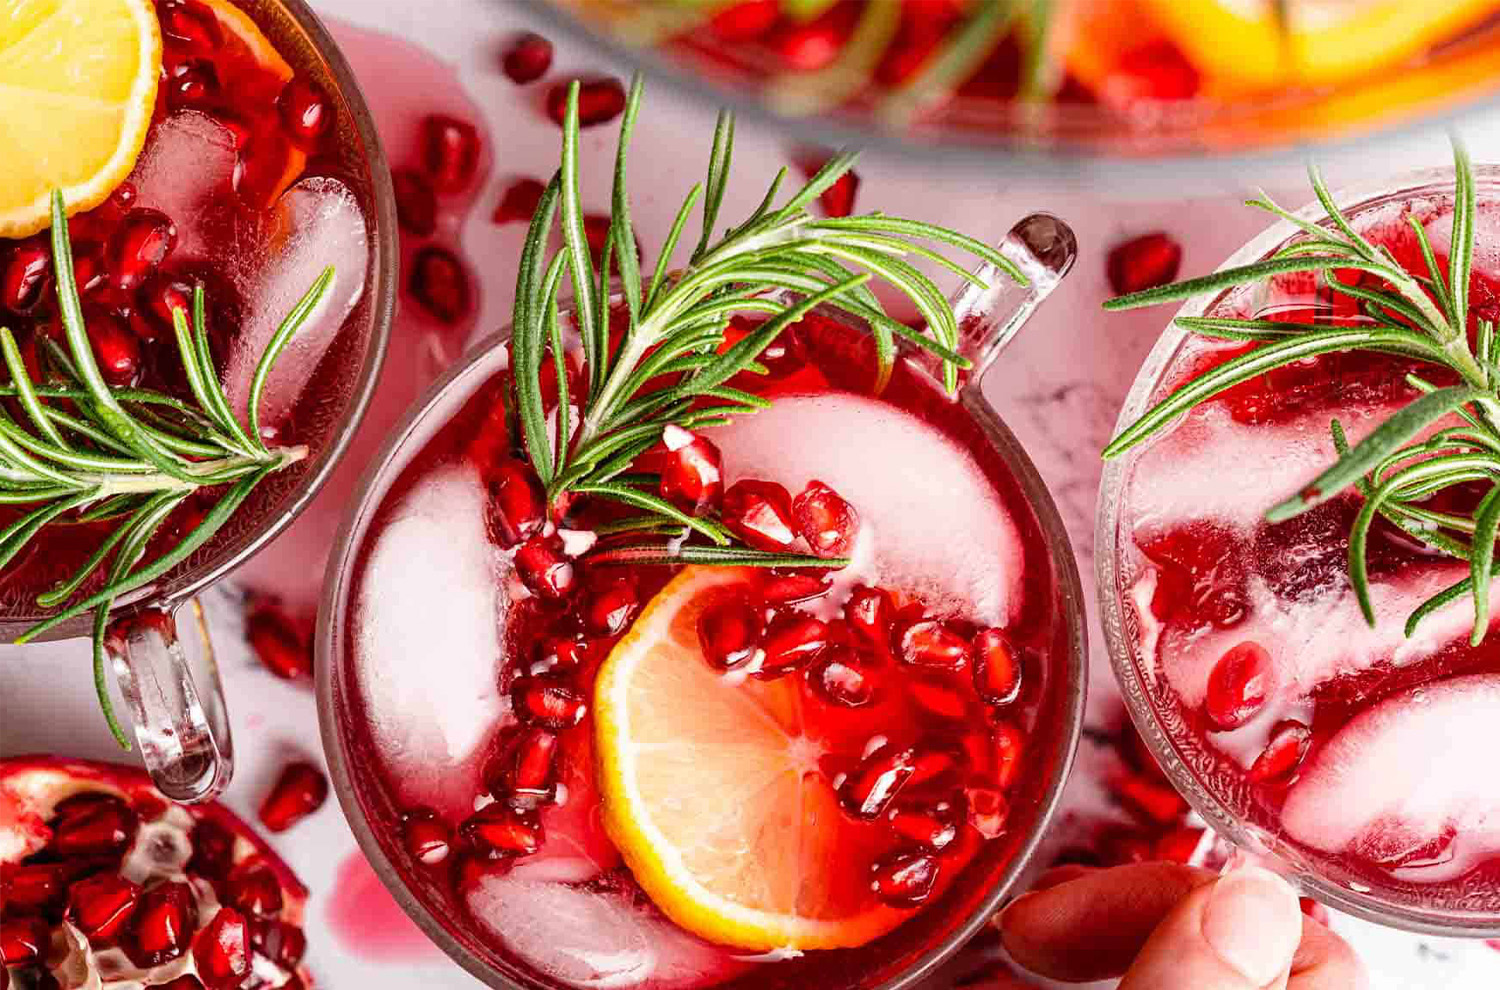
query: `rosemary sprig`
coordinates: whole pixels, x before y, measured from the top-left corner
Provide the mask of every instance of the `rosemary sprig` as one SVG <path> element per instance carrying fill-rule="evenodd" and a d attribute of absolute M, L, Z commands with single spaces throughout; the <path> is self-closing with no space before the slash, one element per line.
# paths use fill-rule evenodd
<path fill-rule="evenodd" d="M 1285 211 L 1264 195 L 1248 203 L 1298 226 L 1305 235 L 1262 261 L 1107 301 L 1107 310 L 1125 310 L 1219 292 L 1293 272 L 1317 272 L 1331 291 L 1357 301 L 1359 318 L 1342 326 L 1208 317 L 1178 318 L 1177 324 L 1200 336 L 1253 343 L 1254 347 L 1187 382 L 1122 431 L 1103 451 L 1104 458 L 1115 458 L 1152 437 L 1193 407 L 1234 386 L 1308 357 L 1345 351 L 1374 351 L 1445 369 L 1458 383 L 1440 388 L 1420 375 L 1408 374 L 1406 381 L 1422 394 L 1383 422 L 1351 448 L 1337 419 L 1330 423 L 1337 461 L 1267 512 L 1268 522 L 1290 519 L 1354 487 L 1364 501 L 1349 534 L 1348 577 L 1367 621 L 1374 624 L 1367 565 L 1368 535 L 1377 515 L 1435 550 L 1469 564 L 1469 576 L 1418 606 L 1406 622 L 1408 637 L 1435 610 L 1468 594 L 1476 613 L 1470 641 L 1477 646 L 1487 633 L 1496 539 L 1500 523 L 1500 380 L 1493 322 L 1479 319 L 1471 346 L 1468 295 L 1474 244 L 1475 190 L 1473 170 L 1463 145 L 1454 138 L 1454 210 L 1448 267 L 1444 272 L 1421 223 L 1409 216 L 1426 269 L 1425 274 L 1408 272 L 1389 251 L 1360 235 L 1343 215 L 1316 168 L 1310 169 L 1310 181 L 1326 216 L 1315 224 Z M 1438 491 L 1477 482 L 1489 488 L 1467 514 L 1435 511 L 1424 504 Z M 1375 276 L 1355 285 L 1339 274 L 1350 269 Z"/>
<path fill-rule="evenodd" d="M 705 180 L 689 190 L 647 280 L 639 269 L 627 184 L 628 151 L 643 91 L 639 76 L 633 80 L 622 118 L 614 174 L 609 234 L 596 277 L 583 228 L 579 173 L 577 83 L 569 91 L 562 141 L 562 164 L 539 201 L 523 247 L 513 314 L 512 358 L 514 411 L 528 456 L 553 506 L 568 493 L 611 499 L 639 511 L 629 526 L 612 526 L 612 535 L 675 533 L 707 539 L 709 546 L 676 546 L 670 553 L 678 562 L 838 567 L 844 560 L 767 553 L 734 545 L 735 536 L 715 519 L 688 516 L 654 494 L 653 479 L 627 474 L 638 457 L 660 441 L 667 426 L 701 430 L 766 406 L 768 401 L 728 384 L 740 372 L 766 373 L 756 358 L 782 331 L 822 304 L 866 322 L 876 342 L 879 388 L 888 381 L 896 358 L 896 338 L 940 357 L 950 392 L 970 362 L 958 352 L 959 332 L 954 312 L 935 283 L 908 259 L 924 259 L 975 283 L 979 281 L 942 252 L 951 247 L 983 259 L 1024 286 L 1026 278 L 1007 258 L 983 243 L 953 231 L 883 214 L 821 219 L 808 211 L 811 204 L 854 165 L 856 154 L 841 152 L 778 206 L 785 167 L 776 175 L 760 205 L 742 221 L 722 229 L 719 215 L 732 161 L 734 118 L 727 111 L 719 115 Z M 573 320 L 584 363 L 583 394 L 570 396 L 557 303 L 565 274 L 574 292 Z M 867 282 L 877 277 L 913 302 L 932 332 L 930 337 L 891 318 Z M 694 209 L 702 202 L 701 236 L 682 270 L 667 270 Z M 724 334 L 733 313 L 766 313 L 767 321 L 731 345 Z M 556 428 L 549 428 L 542 397 L 543 374 L 555 375 L 559 399 Z M 613 285 L 623 300 L 624 328 L 612 345 L 609 304 Z M 549 259 L 546 241 L 560 213 L 563 247 Z M 664 552 L 657 546 L 624 548 L 635 554 Z M 665 388 L 650 385 L 667 374 L 677 379 Z M 570 397 L 579 407 L 576 424 L 568 409 Z"/>
<path fill-rule="evenodd" d="M 163 576 L 211 539 L 263 479 L 308 457 L 306 446 L 268 447 L 260 436 L 259 407 L 267 378 L 282 350 L 317 308 L 333 281 L 333 268 L 324 271 L 276 331 L 254 370 L 245 425 L 236 418 L 216 371 L 207 331 L 203 285 L 195 286 L 191 314 L 173 309 L 175 340 L 194 403 L 148 389 L 114 389 L 105 382 L 94 359 L 78 295 L 63 197 L 53 192 L 51 238 L 58 305 L 67 348 L 48 338 L 38 341 L 48 374 L 45 384 L 32 381 L 10 328 L 0 327 L 0 351 L 10 378 L 0 395 L 15 398 L 30 429 L 0 407 L 0 503 L 26 506 L 24 513 L 0 531 L 0 569 L 7 565 L 49 524 L 112 520 L 117 523 L 83 565 L 36 600 L 41 608 L 58 610 L 15 639 L 21 644 L 85 612 L 93 610 L 94 678 L 101 708 L 116 740 L 127 750 L 130 744 L 112 709 L 104 676 L 109 611 L 118 598 Z M 196 492 L 228 485 L 215 504 L 176 544 L 147 560 L 148 547 L 176 508 Z M 79 599 L 78 591 L 101 570 L 105 581 L 100 589 Z"/>

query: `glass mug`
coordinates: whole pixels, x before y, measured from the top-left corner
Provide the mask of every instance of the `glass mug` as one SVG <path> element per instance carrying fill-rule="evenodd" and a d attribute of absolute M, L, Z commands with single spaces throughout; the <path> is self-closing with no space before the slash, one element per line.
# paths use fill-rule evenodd
<path fill-rule="evenodd" d="M 1492 859 L 1467 877 L 1421 876 L 1421 868 L 1443 867 L 1441 848 L 1398 863 L 1399 849 L 1381 850 L 1369 844 L 1385 825 L 1378 819 L 1346 847 L 1332 850 L 1297 840 L 1283 819 L 1284 801 L 1312 770 L 1325 740 L 1378 706 L 1423 705 L 1424 688 L 1455 675 L 1439 667 L 1421 669 L 1429 654 L 1383 664 L 1384 652 L 1363 649 L 1352 636 L 1367 628 L 1347 588 L 1345 543 L 1349 524 L 1279 523 L 1307 527 L 1285 547 L 1261 519 L 1264 512 L 1335 460 L 1329 420 L 1378 422 L 1360 408 L 1394 402 L 1389 383 L 1403 381 L 1400 369 L 1357 354 L 1343 363 L 1291 366 L 1288 378 L 1259 384 L 1250 401 L 1266 411 L 1213 413 L 1244 442 L 1248 430 L 1285 430 L 1273 441 L 1227 458 L 1223 469 L 1173 473 L 1171 486 L 1150 487 L 1150 476 L 1196 445 L 1212 465 L 1215 426 L 1201 418 L 1186 441 L 1172 446 L 1171 428 L 1106 465 L 1096 517 L 1097 591 L 1110 659 L 1133 722 L 1174 785 L 1215 830 L 1274 865 L 1317 900 L 1366 920 L 1418 932 L 1492 938 L 1500 934 L 1500 863 Z M 1264 544 L 1233 541 L 1262 552 L 1248 555 L 1251 573 L 1240 601 L 1261 602 L 1200 627 L 1210 658 L 1220 643 L 1256 637 L 1259 628 L 1276 652 L 1278 629 L 1309 636 L 1310 649 L 1291 646 L 1289 656 L 1318 656 L 1350 643 L 1362 662 L 1378 659 L 1373 669 L 1340 670 L 1308 687 L 1317 667 L 1294 668 L 1296 680 L 1277 672 L 1275 683 L 1303 693 L 1292 701 L 1229 731 L 1202 722 L 1173 684 L 1172 663 L 1191 664 L 1196 646 L 1190 634 L 1177 640 L 1173 657 L 1156 648 L 1177 606 L 1158 606 L 1154 589 L 1167 581 L 1142 548 L 1178 528 L 1168 487 L 1182 500 L 1215 490 L 1212 509 L 1195 503 L 1187 525 L 1238 526 L 1224 506 L 1239 498 Z M 1414 237 L 1405 220 L 1407 213 L 1432 226 L 1440 255 L 1452 220 L 1453 170 L 1431 169 L 1343 191 L 1333 198 L 1357 231 L 1391 247 L 1408 267 L 1412 261 L 1394 237 Z M 1170 322 L 1138 373 L 1117 423 L 1124 430 L 1183 380 L 1184 367 L 1199 367 L 1213 345 Z M 1286 282 L 1235 289 L 1189 301 L 1173 317 L 1226 316 L 1255 318 L 1293 309 L 1330 313 L 1333 301 L 1307 278 L 1305 287 L 1289 290 Z M 1256 731 L 1259 724 L 1288 716 L 1312 727 L 1296 768 L 1268 784 L 1252 781 L 1251 761 L 1265 743 L 1236 744 L 1235 733 Z M 1260 262 L 1305 234 L 1282 220 L 1245 245 L 1221 266 L 1227 268 Z M 1337 679 L 1408 668 L 1416 686 L 1349 688 L 1355 702 L 1341 703 Z M 1500 168 L 1475 168 L 1480 216 L 1500 204 Z M 1473 272 L 1488 283 L 1496 279 L 1492 255 L 1477 251 Z M 1334 399 L 1332 407 L 1297 407 L 1299 388 Z M 1410 605 L 1379 617 L 1399 638 Z M 1240 574 L 1227 551 L 1214 553 L 1216 574 Z M 1326 213 L 1316 202 L 1296 213 L 1303 220 L 1326 224 Z M 1245 465 L 1264 473 L 1244 485 L 1228 475 Z M 1343 795 L 1353 804 L 1381 789 L 1379 781 Z M 1298 583 L 1313 558 L 1321 561 L 1317 585 Z M 1313 623 L 1299 623 L 1294 616 L 1303 605 L 1324 609 Z M 1397 766 L 1389 766 L 1377 777 L 1401 780 Z M 1306 813 L 1299 810 L 1299 833 L 1309 836 Z M 1318 718 L 1323 704 L 1331 705 L 1330 723 Z M 1292 460 L 1297 466 L 1277 472 L 1277 460 Z M 1271 602 L 1257 587 L 1272 588 Z M 1194 478 L 1215 477 L 1194 488 Z M 1295 323 L 1306 315 L 1282 315 Z"/>
<path fill-rule="evenodd" d="M 220 579 L 282 531 L 310 501 L 333 470 L 359 422 L 376 383 L 394 310 L 399 256 L 391 179 L 373 120 L 347 62 L 305 0 L 236 0 L 300 74 L 320 85 L 337 111 L 321 161 L 352 191 L 365 218 L 367 257 L 363 289 L 306 386 L 295 408 L 297 441 L 312 449 L 312 457 L 266 478 L 247 502 L 206 545 L 162 579 L 119 599 L 111 617 L 121 625 L 106 639 L 111 666 L 131 716 L 142 758 L 159 790 L 176 801 L 201 801 L 212 797 L 226 786 L 233 771 L 233 751 L 222 687 L 196 595 Z M 27 600 L 12 602 L 0 622 L 0 637 L 11 640 L 44 616 Z M 48 631 L 41 639 L 52 640 L 91 635 L 93 616 L 87 613 Z M 297 360 L 295 347 L 282 360 Z"/>
<path fill-rule="evenodd" d="M 988 843 L 943 896 L 941 904 L 908 920 L 897 932 L 918 928 L 919 949 L 894 951 L 868 961 L 866 949 L 851 950 L 838 958 L 866 960 L 838 969 L 838 985 L 894 989 L 913 985 L 959 948 L 992 915 L 1034 851 L 1058 801 L 1080 733 L 1085 687 L 1086 651 L 1083 611 L 1073 554 L 1055 505 L 1027 455 L 981 394 L 980 380 L 991 361 L 1073 264 L 1076 246 L 1071 230 L 1055 217 L 1037 213 L 1018 222 L 999 249 L 1024 270 L 1032 285 L 1023 289 L 985 264 L 975 274 L 994 285 L 985 291 L 968 284 L 952 300 L 963 338 L 960 350 L 974 362 L 955 401 L 1010 472 L 1039 533 L 1037 558 L 1050 572 L 1050 594 L 1042 595 L 1050 659 L 1028 747 L 1028 758 L 1043 770 L 1014 794 L 1005 835 Z M 453 959 L 488 986 L 509 990 L 537 985 L 478 932 L 445 882 L 414 867 L 402 844 L 398 801 L 375 754 L 369 726 L 379 718 L 362 698 L 355 650 L 357 585 L 380 509 L 398 476 L 455 411 L 508 365 L 507 330 L 480 342 L 413 407 L 366 472 L 331 557 L 321 604 L 316 654 L 318 708 L 324 747 L 335 791 L 365 856 L 408 915 Z M 388 602 L 384 608 L 419 608 L 415 603 Z"/>

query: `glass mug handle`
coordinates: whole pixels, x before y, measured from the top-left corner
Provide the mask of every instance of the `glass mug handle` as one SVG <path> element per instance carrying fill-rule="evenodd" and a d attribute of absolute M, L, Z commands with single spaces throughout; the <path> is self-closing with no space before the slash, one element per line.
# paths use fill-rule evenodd
<path fill-rule="evenodd" d="M 233 769 L 233 751 L 222 688 L 201 605 L 195 597 L 171 610 L 148 608 L 131 613 L 113 622 L 104 641 L 119 687 L 129 709 L 143 761 L 157 788 L 168 798 L 180 802 L 200 802 L 214 797 L 227 785 Z M 196 641 L 188 645 L 179 635 L 179 624 L 187 629 Z M 178 623 L 185 612 L 187 621 Z"/>

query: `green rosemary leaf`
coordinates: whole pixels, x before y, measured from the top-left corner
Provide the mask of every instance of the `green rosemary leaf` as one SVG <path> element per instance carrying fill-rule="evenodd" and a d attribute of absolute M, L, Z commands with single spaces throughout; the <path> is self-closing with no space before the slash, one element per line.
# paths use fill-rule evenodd
<path fill-rule="evenodd" d="M 1423 395 L 1387 419 L 1329 468 L 1312 481 L 1298 494 L 1278 504 L 1267 512 L 1267 520 L 1274 523 L 1294 517 L 1338 494 L 1370 471 L 1393 452 L 1401 449 L 1425 429 L 1459 408 L 1483 396 L 1484 391 L 1464 386 L 1454 386 Z"/>
<path fill-rule="evenodd" d="M 1323 272 L 1323 277 L 1331 288 L 1343 295 L 1363 301 L 1374 307 L 1389 309 L 1415 326 L 1430 326 L 1427 316 L 1414 305 L 1401 297 L 1384 292 L 1345 282 L 1338 278 L 1333 269 Z"/>
<path fill-rule="evenodd" d="M 1475 511 L 1474 520 L 1473 557 L 1471 563 L 1471 576 L 1475 617 L 1470 639 L 1471 646 L 1479 646 L 1489 626 L 1489 601 L 1497 532 L 1500 532 L 1500 485 L 1496 485 L 1482 498 Z"/>
<path fill-rule="evenodd" d="M 726 188 L 731 165 L 735 123 L 734 114 L 727 110 L 721 110 L 718 115 L 707 173 L 701 237 L 691 256 L 694 263 L 704 256 L 713 237 Z"/>
<path fill-rule="evenodd" d="M 1364 258 L 1372 260 L 1382 257 L 1370 242 L 1353 229 L 1334 200 L 1332 194 L 1326 185 L 1316 164 L 1309 164 L 1309 177 L 1315 193 L 1329 218 Z"/>
<path fill-rule="evenodd" d="M 760 225 L 769 212 L 782 185 L 789 173 L 788 167 L 782 166 L 774 177 L 762 201 L 747 219 L 738 227 L 731 231 L 731 237 Z"/>
<path fill-rule="evenodd" d="M 1399 277 L 1387 266 L 1359 259 L 1305 257 L 1264 261 L 1222 270 L 1209 275 L 1117 297 L 1105 301 L 1103 308 L 1108 311 L 1120 311 L 1141 308 L 1168 302 L 1185 300 L 1200 295 L 1235 287 L 1281 274 L 1321 271 L 1333 267 L 1356 269 L 1388 278 Z"/>
<path fill-rule="evenodd" d="M 1426 266 L 1430 275 L 1430 284 L 1446 319 L 1452 324 L 1455 322 L 1453 307 L 1453 298 L 1437 261 L 1424 225 L 1414 216 L 1408 216 L 1407 219 L 1414 232 Z"/>
<path fill-rule="evenodd" d="M 686 565 L 833 569 L 842 569 L 850 564 L 849 558 L 822 558 L 809 555 L 775 553 L 740 547 L 711 547 L 688 545 L 674 548 L 667 545 L 643 544 L 605 548 L 590 555 L 595 562 L 645 566 L 662 565 Z"/>
<path fill-rule="evenodd" d="M 16 520 L 0 532 L 0 569 L 4 568 L 29 542 L 39 530 L 66 512 L 86 504 L 94 499 L 94 493 L 76 494 L 49 502 Z"/>
<path fill-rule="evenodd" d="M 1479 318 L 1476 322 L 1476 359 L 1483 365 L 1488 367 L 1493 365 L 1495 358 L 1494 348 L 1495 338 L 1495 325 L 1493 321 Z"/>
<path fill-rule="evenodd" d="M 791 199 L 776 213 L 772 215 L 775 222 L 784 223 L 800 213 L 830 188 L 852 168 L 859 156 L 858 152 L 845 149 L 830 157 Z"/>
<path fill-rule="evenodd" d="M 209 404 L 202 407 L 201 414 L 194 413 L 212 423 L 229 438 L 227 443 L 220 441 L 227 449 L 237 449 L 247 454 L 253 454 L 262 449 L 247 434 L 232 408 L 223 385 L 219 379 L 207 329 L 205 291 L 201 281 L 195 281 L 192 304 L 193 350 Z M 259 430 L 252 419 L 249 427 Z M 188 356 L 184 355 L 185 368 L 189 362 Z"/>
<path fill-rule="evenodd" d="M 131 514 L 143 504 L 154 496 L 150 494 L 128 493 L 106 498 L 93 505 L 79 511 L 75 519 L 80 522 L 92 522 Z"/>
<path fill-rule="evenodd" d="M 1330 239 L 1330 231 L 1325 227 L 1304 219 L 1276 204 L 1262 188 L 1259 198 L 1245 201 L 1245 205 L 1268 212 L 1302 229 L 1306 234 L 1315 239 Z M 1340 242 L 1329 241 L 1345 246 Z"/>
<path fill-rule="evenodd" d="M 59 448 L 68 449 L 69 445 L 48 416 L 38 397 L 12 332 L 7 327 L 0 327 L 0 347 L 3 351 L 4 359 L 20 402 L 29 419 L 53 445 Z"/>
<path fill-rule="evenodd" d="M 557 390 L 555 460 L 555 470 L 561 470 L 566 463 L 572 430 L 570 419 L 570 402 L 567 359 L 561 332 L 556 305 L 550 305 L 546 312 L 546 327 Z"/>
<path fill-rule="evenodd" d="M 527 451 L 538 476 L 545 486 L 555 474 L 551 442 L 548 435 L 545 411 L 538 379 L 549 321 L 556 319 L 557 298 L 563 270 L 567 263 L 567 256 L 559 252 L 552 260 L 540 287 L 540 303 L 531 314 L 538 322 L 517 329 L 518 336 L 513 337 L 512 358 L 516 368 L 513 379 L 517 395 L 517 411 L 525 438 Z"/>
<path fill-rule="evenodd" d="M 1418 606 L 1408 617 L 1405 628 L 1405 637 L 1410 638 L 1425 618 L 1454 601 L 1470 593 L 1473 587 L 1473 577 L 1467 577 L 1437 593 Z"/>
<path fill-rule="evenodd" d="M 664 499 L 625 485 L 611 484 L 578 485 L 572 490 L 579 495 L 591 495 L 622 503 L 638 509 L 643 509 L 672 520 L 701 534 L 721 546 L 729 545 L 733 537 L 721 526 L 708 519 L 689 515 Z"/>
<path fill-rule="evenodd" d="M 610 237 L 613 246 L 632 331 L 636 325 L 641 307 L 641 277 L 636 249 L 636 240 L 631 220 L 629 199 L 626 178 L 626 165 L 628 150 L 640 104 L 643 85 L 641 75 L 637 72 L 633 77 L 621 120 L 613 186 Z"/>
<path fill-rule="evenodd" d="M 12 432 L 8 430 L 0 430 L 0 459 L 15 469 L 27 475 L 26 480 L 32 482 L 48 482 L 65 489 L 77 490 L 86 487 L 84 483 L 34 458 L 12 438 Z M 13 423 L 8 413 L 0 408 L 0 423 Z"/>
<path fill-rule="evenodd" d="M 1449 262 L 1450 266 L 1448 283 L 1451 309 L 1451 324 L 1455 335 L 1464 335 L 1467 327 L 1469 282 L 1472 259 L 1476 197 L 1471 163 L 1465 146 L 1455 133 L 1452 138 L 1455 175 L 1455 198 Z"/>
<path fill-rule="evenodd" d="M 268 377 L 282 351 L 320 305 L 331 286 L 335 275 L 333 265 L 324 268 L 314 283 L 279 325 L 258 362 L 251 381 L 247 405 L 247 421 L 251 439 L 259 450 L 269 453 L 262 440 L 259 407 Z"/>
<path fill-rule="evenodd" d="M 107 726 L 113 738 L 122 751 L 129 752 L 132 748 L 131 741 L 116 716 L 110 696 L 105 672 L 107 655 L 105 641 L 108 625 L 108 618 L 113 600 L 97 608 L 93 622 L 91 638 L 93 661 L 92 665 L 94 686 L 99 705 Z"/>
<path fill-rule="evenodd" d="M 655 304 L 658 293 L 666 276 L 671 258 L 675 252 L 690 214 L 703 192 L 702 183 L 694 183 L 678 212 L 667 237 L 662 246 L 645 299 L 645 305 L 647 309 Z"/>
<path fill-rule="evenodd" d="M 17 446 L 66 468 L 82 471 L 102 473 L 149 474 L 153 470 L 150 464 L 134 458 L 113 457 L 65 448 L 56 447 L 42 439 L 32 436 L 7 415 L 0 415 L 0 435 L 14 442 Z"/>
<path fill-rule="evenodd" d="M 173 308 L 172 313 L 175 337 L 188 385 L 200 407 L 215 415 L 217 410 L 205 383 L 200 362 L 186 314 L 179 308 Z"/>
<path fill-rule="evenodd" d="M 579 114 L 578 107 L 580 82 L 574 79 L 568 89 L 562 146 L 561 180 L 562 232 L 574 294 L 574 315 L 579 335 L 589 342 L 589 351 L 590 397 L 594 396 L 602 385 L 607 345 L 607 329 L 598 326 L 592 265 L 584 225 L 580 189 L 578 148 L 579 134 Z"/>
<path fill-rule="evenodd" d="M 77 493 L 77 488 L 68 488 L 41 486 L 18 488 L 0 484 L 0 505 L 28 505 Z"/>
<path fill-rule="evenodd" d="M 810 226 L 816 230 L 862 230 L 879 231 L 945 243 L 960 249 L 994 266 L 1020 286 L 1028 287 L 1030 283 L 1026 276 L 1011 260 L 995 249 L 981 241 L 958 232 L 923 222 L 881 214 L 821 219 Z"/>
<path fill-rule="evenodd" d="M 612 522 L 595 525 L 593 529 L 596 535 L 602 538 L 619 534 L 676 534 L 685 532 L 685 527 L 675 521 L 652 514 L 644 514 L 626 517 Z"/>

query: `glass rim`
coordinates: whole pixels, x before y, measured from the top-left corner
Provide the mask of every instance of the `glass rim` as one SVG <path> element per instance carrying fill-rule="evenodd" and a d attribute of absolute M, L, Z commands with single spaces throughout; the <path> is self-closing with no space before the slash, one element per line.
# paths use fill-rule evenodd
<path fill-rule="evenodd" d="M 409 888 L 385 851 L 358 798 L 340 724 L 339 681 L 349 655 L 344 644 L 354 565 L 391 469 L 430 413 L 453 392 L 467 387 L 475 377 L 487 378 L 497 370 L 492 352 L 510 339 L 510 326 L 479 339 L 410 406 L 367 465 L 338 530 L 325 574 L 315 646 L 315 695 L 323 750 L 335 795 L 360 848 L 380 880 L 404 912 L 447 956 L 487 986 L 500 990 L 526 990 L 476 955 L 438 921 L 431 909 Z M 982 420 L 1036 517 L 1056 573 L 1057 597 L 1067 631 L 1067 651 L 1059 666 L 1061 730 L 1057 759 L 1041 792 L 1035 827 L 996 876 L 974 910 L 903 970 L 870 990 L 907 990 L 934 972 L 989 921 L 1034 856 L 1056 812 L 1072 768 L 1082 731 L 1087 685 L 1087 629 L 1082 586 L 1072 546 L 1056 505 L 1031 459 L 982 394 L 978 378 L 959 391 L 966 410 Z"/>
<path fill-rule="evenodd" d="M 1500 936 L 1500 912 L 1466 915 L 1393 903 L 1371 892 L 1360 892 L 1320 875 L 1286 852 L 1286 842 L 1245 821 L 1199 780 L 1166 735 L 1137 665 L 1135 648 L 1126 631 L 1123 595 L 1118 590 L 1119 525 L 1128 470 L 1138 453 L 1134 451 L 1105 462 L 1095 517 L 1095 588 L 1108 657 L 1132 722 L 1173 785 L 1214 830 L 1231 839 L 1238 846 L 1269 857 L 1307 893 L 1330 907 L 1367 921 L 1422 934 L 1486 939 Z M 1138 371 L 1111 434 L 1116 436 L 1149 408 L 1163 376 L 1192 333 L 1176 324 L 1178 318 L 1202 316 L 1231 289 L 1187 301 L 1174 313 Z M 1333 200 L 1342 212 L 1401 196 L 1451 191 L 1455 179 L 1452 166 L 1418 169 L 1334 191 Z M 1226 259 L 1215 271 L 1257 262 L 1303 231 L 1289 220 L 1277 220 Z M 1474 165 L 1475 181 L 1492 189 L 1500 189 L 1500 164 Z M 1316 198 L 1293 213 L 1300 220 L 1316 222 L 1327 215 Z"/>

